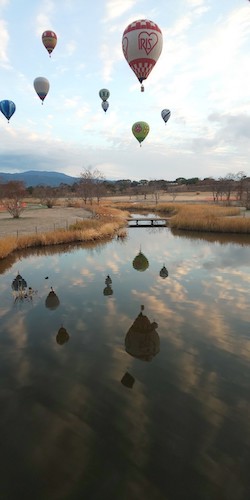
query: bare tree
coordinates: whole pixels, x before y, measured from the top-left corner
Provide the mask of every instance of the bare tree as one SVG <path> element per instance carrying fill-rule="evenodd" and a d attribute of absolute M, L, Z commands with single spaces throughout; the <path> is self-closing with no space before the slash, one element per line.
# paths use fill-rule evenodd
<path fill-rule="evenodd" d="M 46 186 L 40 185 L 41 186 L 36 186 L 33 191 L 33 196 L 37 197 L 43 205 L 47 206 L 47 208 L 52 208 L 55 204 L 55 200 L 58 196 L 56 188 L 54 188 L 50 186 Z"/>
<path fill-rule="evenodd" d="M 0 195 L 2 204 L 7 211 L 15 218 L 19 218 L 22 212 L 24 211 L 25 207 L 23 200 L 26 194 L 26 190 L 23 182 L 19 181 L 10 181 L 0 185 Z"/>
<path fill-rule="evenodd" d="M 103 183 L 105 178 L 97 168 L 93 170 L 89 167 L 84 169 L 84 170 L 80 175 L 80 180 L 78 186 L 78 191 L 84 202 L 86 205 L 88 200 L 92 204 L 94 196 L 96 197 L 99 204 L 100 199 L 104 192 L 105 187 Z"/>

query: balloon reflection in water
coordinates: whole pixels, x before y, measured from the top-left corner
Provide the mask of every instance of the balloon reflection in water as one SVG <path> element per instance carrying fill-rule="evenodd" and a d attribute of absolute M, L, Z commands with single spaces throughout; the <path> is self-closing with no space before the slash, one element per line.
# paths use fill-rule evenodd
<path fill-rule="evenodd" d="M 68 342 L 69 338 L 70 338 L 68 333 L 66 329 L 63 326 L 59 328 L 56 338 L 56 340 L 59 345 L 62 345 Z"/>
<path fill-rule="evenodd" d="M 106 285 L 103 291 L 103 293 L 106 297 L 107 296 L 113 295 L 113 291 L 111 286 L 112 284 L 112 280 L 108 274 L 105 280 L 105 285 Z"/>
<path fill-rule="evenodd" d="M 146 270 L 149 266 L 149 264 L 148 260 L 144 254 L 140 251 L 138 255 L 134 258 L 133 263 L 133 268 L 138 271 L 142 272 Z"/>
<path fill-rule="evenodd" d="M 159 273 L 160 277 L 162 277 L 164 280 L 167 276 L 168 278 L 168 271 L 165 266 L 164 264 Z"/>
<path fill-rule="evenodd" d="M 12 284 L 12 288 L 14 291 L 18 291 L 23 290 L 27 288 L 27 283 L 19 273 L 18 273 L 14 280 L 13 280 Z"/>
<path fill-rule="evenodd" d="M 51 290 L 48 295 L 45 302 L 45 306 L 51 310 L 55 310 L 60 304 L 59 298 L 58 297 L 54 291 L 52 287 L 51 286 Z"/>
<path fill-rule="evenodd" d="M 128 388 L 132 388 L 134 384 L 135 380 L 134 377 L 127 372 L 123 375 L 123 376 L 121 380 L 121 383 Z"/>
<path fill-rule="evenodd" d="M 156 331 L 158 324 L 155 322 L 150 322 L 147 316 L 143 314 L 144 306 L 141 306 L 141 311 L 128 331 L 125 338 L 125 344 L 126 352 L 132 356 L 138 359 L 145 361 L 151 361 L 156 354 L 160 351 L 160 341 L 158 333 Z"/>
<path fill-rule="evenodd" d="M 15 278 L 12 283 L 11 287 L 12 287 L 14 298 L 14 302 L 23 302 L 32 301 L 33 297 L 37 292 L 32 289 L 32 287 L 28 287 L 26 281 L 18 272 L 17 276 Z"/>

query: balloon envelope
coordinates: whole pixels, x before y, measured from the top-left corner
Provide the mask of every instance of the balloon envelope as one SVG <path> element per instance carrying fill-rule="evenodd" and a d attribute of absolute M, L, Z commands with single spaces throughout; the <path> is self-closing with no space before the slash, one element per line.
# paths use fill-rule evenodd
<path fill-rule="evenodd" d="M 132 127 L 132 132 L 133 134 L 140 143 L 145 139 L 148 134 L 150 129 L 148 124 L 147 123 L 143 121 L 139 121 L 139 122 L 134 123 Z"/>
<path fill-rule="evenodd" d="M 123 34 L 122 41 L 122 47 L 125 58 L 138 79 L 140 83 L 147 78 L 155 65 L 162 51 L 163 39 L 161 30 L 155 22 L 145 19 L 141 20 L 137 20 L 128 25 Z"/>
<path fill-rule="evenodd" d="M 56 34 L 52 31 L 50 30 L 46 30 L 48 31 L 44 31 L 42 35 L 42 42 L 49 54 L 51 54 L 57 43 L 57 38 Z"/>
<path fill-rule="evenodd" d="M 108 101 L 103 101 L 101 105 L 102 105 L 103 110 L 106 112 L 109 106 L 109 105 Z"/>
<path fill-rule="evenodd" d="M 42 101 L 44 100 L 47 95 L 48 92 L 50 87 L 49 81 L 46 78 L 42 77 L 37 77 L 34 81 L 34 87 L 37 94 Z"/>
<path fill-rule="evenodd" d="M 13 101 L 9 100 L 2 100 L 0 103 L 0 109 L 1 111 L 7 119 L 9 122 L 9 120 L 14 113 L 16 109 L 15 103 Z"/>
<path fill-rule="evenodd" d="M 161 115 L 165 123 L 167 123 L 167 122 L 169 119 L 171 115 L 171 114 L 170 110 L 166 109 L 164 109 L 161 111 Z"/>
<path fill-rule="evenodd" d="M 144 254 L 140 251 L 139 253 L 134 259 L 132 264 L 134 269 L 141 272 L 145 271 L 149 266 L 149 264 L 148 260 Z"/>
<path fill-rule="evenodd" d="M 99 95 L 100 97 L 103 101 L 107 101 L 108 97 L 109 99 L 110 93 L 108 89 L 102 89 L 99 91 Z"/>

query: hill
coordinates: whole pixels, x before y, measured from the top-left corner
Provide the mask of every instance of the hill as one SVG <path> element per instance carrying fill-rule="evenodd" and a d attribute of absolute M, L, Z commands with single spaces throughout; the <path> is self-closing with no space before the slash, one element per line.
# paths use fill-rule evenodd
<path fill-rule="evenodd" d="M 34 187 L 38 185 L 45 185 L 53 187 L 58 187 L 61 183 L 71 185 L 80 180 L 78 178 L 69 176 L 65 174 L 57 172 L 45 171 L 36 171 L 30 170 L 32 171 L 28 171 L 19 173 L 12 173 L 14 174 L 8 173 L 0 172 L 0 182 L 17 181 L 23 181 L 26 187 L 30 186 Z"/>

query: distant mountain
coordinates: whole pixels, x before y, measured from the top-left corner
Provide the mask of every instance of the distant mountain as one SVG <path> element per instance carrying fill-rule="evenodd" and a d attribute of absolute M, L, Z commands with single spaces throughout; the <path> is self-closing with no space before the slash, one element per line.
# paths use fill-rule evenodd
<path fill-rule="evenodd" d="M 23 181 L 26 187 L 30 186 L 34 187 L 38 185 L 44 185 L 54 187 L 58 187 L 61 183 L 71 185 L 79 181 L 79 178 L 69 176 L 65 174 L 57 172 L 43 171 L 35 171 L 31 170 L 33 171 L 28 171 L 20 173 L 12 173 L 14 174 L 8 173 L 0 172 L 0 182 L 17 181 Z"/>

